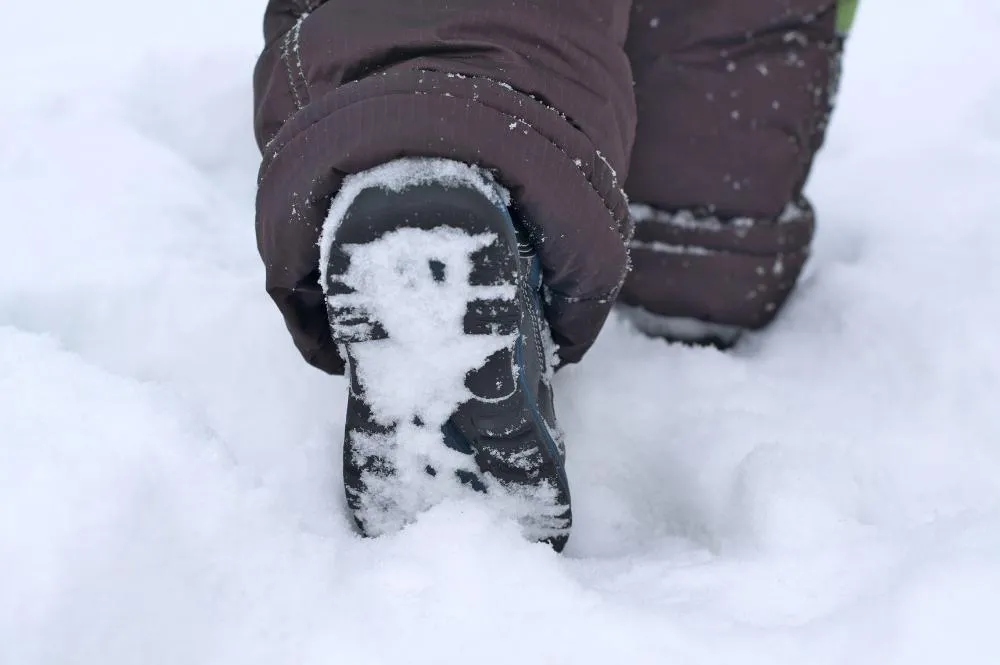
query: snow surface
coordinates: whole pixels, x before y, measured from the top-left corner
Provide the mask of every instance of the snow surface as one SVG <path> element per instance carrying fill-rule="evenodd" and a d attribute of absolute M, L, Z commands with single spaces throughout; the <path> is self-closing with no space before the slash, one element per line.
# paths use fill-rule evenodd
<path fill-rule="evenodd" d="M 340 496 L 338 460 L 346 386 L 307 367 L 297 356 L 263 287 L 252 227 L 256 152 L 250 136 L 250 79 L 263 2 L 79 2 L 5 5 L 0 35 L 11 57 L 0 59 L 0 230 L 0 664 L 347 664 L 449 663 L 919 664 L 1000 663 L 1000 350 L 1000 228 L 995 194 L 1000 177 L 1000 11 L 994 0 L 878 0 L 863 5 L 852 40 L 839 112 L 811 188 L 823 220 L 811 273 L 780 323 L 727 354 L 648 341 L 616 318 L 586 362 L 558 376 L 558 405 L 567 434 L 577 525 L 565 557 L 521 540 L 517 527 L 471 502 L 447 502 L 398 534 L 368 541 L 353 536 Z"/>

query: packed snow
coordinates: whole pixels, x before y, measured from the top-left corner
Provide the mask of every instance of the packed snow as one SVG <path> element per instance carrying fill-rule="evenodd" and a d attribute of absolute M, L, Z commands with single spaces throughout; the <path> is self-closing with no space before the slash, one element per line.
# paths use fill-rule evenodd
<path fill-rule="evenodd" d="M 355 535 L 343 504 L 339 464 L 346 382 L 314 371 L 299 358 L 264 287 L 252 227 L 257 155 L 251 136 L 250 79 L 264 3 L 237 0 L 152 3 L 52 0 L 41 14 L 33 3 L 7 3 L 0 29 L 9 57 L 0 60 L 0 229 L 0 664 L 504 664 L 995 664 L 1000 658 L 1000 349 L 1000 216 L 996 200 L 1000 172 L 1000 12 L 994 0 L 874 0 L 863 4 L 850 42 L 840 107 L 810 189 L 822 217 L 810 273 L 780 322 L 725 353 L 647 340 L 622 318 L 612 319 L 587 361 L 557 376 L 558 406 L 567 437 L 576 527 L 565 555 L 522 539 L 517 526 L 472 500 L 444 502 L 398 533 L 367 541 Z"/>

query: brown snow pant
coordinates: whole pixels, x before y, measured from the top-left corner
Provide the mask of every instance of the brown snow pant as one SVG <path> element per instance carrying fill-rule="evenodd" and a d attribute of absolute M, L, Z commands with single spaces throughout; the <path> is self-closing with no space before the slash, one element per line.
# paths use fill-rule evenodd
<path fill-rule="evenodd" d="M 517 215 L 531 231 L 542 261 L 546 285 L 546 309 L 563 361 L 576 362 L 592 344 L 616 298 L 658 314 L 757 329 L 771 321 L 793 287 L 809 249 L 815 217 L 801 193 L 827 123 L 840 52 L 834 0 L 367 0 L 270 0 L 265 17 L 266 46 L 255 72 L 255 128 L 263 155 L 257 202 L 257 241 L 267 269 L 266 284 L 304 358 L 327 372 L 342 373 L 344 368 L 330 337 L 318 276 L 318 234 L 330 202 L 344 176 L 402 156 L 441 156 L 491 168 L 514 195 Z"/>

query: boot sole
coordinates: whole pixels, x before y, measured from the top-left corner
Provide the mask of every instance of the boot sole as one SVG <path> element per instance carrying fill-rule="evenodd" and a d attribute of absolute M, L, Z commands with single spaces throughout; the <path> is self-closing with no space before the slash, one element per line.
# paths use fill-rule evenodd
<path fill-rule="evenodd" d="M 483 294 L 467 302 L 462 323 L 463 335 L 505 337 L 509 340 L 465 376 L 465 387 L 473 396 L 456 407 L 448 422 L 467 443 L 489 494 L 500 498 L 503 510 L 517 518 L 528 538 L 549 543 L 558 552 L 566 545 L 572 520 L 569 489 L 560 451 L 538 406 L 538 397 L 526 377 L 524 334 L 536 334 L 519 302 L 529 295 L 527 276 L 520 269 L 518 235 L 510 215 L 472 188 L 420 185 L 398 192 L 376 189 L 363 190 L 352 203 L 334 235 L 326 271 L 326 287 L 332 334 L 348 357 L 351 386 L 345 437 L 345 488 L 349 506 L 364 533 L 370 531 L 361 513 L 372 474 L 392 475 L 392 467 L 377 458 L 390 459 L 396 446 L 407 444 L 397 434 L 407 423 L 396 421 L 374 423 L 374 407 L 366 397 L 356 361 L 362 353 L 372 354 L 372 343 L 391 338 L 392 325 L 368 305 L 379 293 L 359 293 L 358 282 L 349 277 L 356 248 L 371 245 L 398 232 L 411 233 L 415 229 L 443 239 L 450 232 L 485 239 L 470 255 L 469 286 Z M 444 276 L 453 269 L 444 255 L 428 260 L 428 273 Z M 381 454 L 372 455 L 372 432 L 377 431 Z M 359 458 L 376 459 L 356 470 Z M 462 480 L 476 487 L 476 481 L 467 477 Z"/>

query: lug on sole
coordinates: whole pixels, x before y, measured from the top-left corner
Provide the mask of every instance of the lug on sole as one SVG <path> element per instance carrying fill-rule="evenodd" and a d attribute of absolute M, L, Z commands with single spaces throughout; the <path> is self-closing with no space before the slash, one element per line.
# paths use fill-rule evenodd
<path fill-rule="evenodd" d="M 458 470 L 459 481 L 494 498 L 503 511 L 518 519 L 527 537 L 548 543 L 559 552 L 565 546 L 571 525 L 570 494 L 560 452 L 539 408 L 537 389 L 525 376 L 526 335 L 533 335 L 531 313 L 521 308 L 528 290 L 526 273 L 519 258 L 517 234 L 510 216 L 473 189 L 426 185 L 395 192 L 379 189 L 364 189 L 352 203 L 336 231 L 329 251 L 325 285 L 332 335 L 347 357 L 351 384 L 344 445 L 344 478 L 348 504 L 363 534 L 379 535 L 370 518 L 372 486 L 379 484 L 411 481 L 412 477 L 397 477 L 392 457 L 409 442 L 408 435 L 425 424 L 378 416 L 359 372 L 359 359 L 379 353 L 379 343 L 392 339 L 400 323 L 385 320 L 385 310 L 370 305 L 387 292 L 404 293 L 414 268 L 439 283 L 466 274 L 470 297 L 463 303 L 462 334 L 469 340 L 495 341 L 495 349 L 486 344 L 487 356 L 464 376 L 465 396 L 447 419 L 447 427 L 460 435 L 475 462 L 473 470 Z M 352 261 L 361 248 L 405 235 L 419 242 L 460 243 L 466 250 L 465 260 L 449 266 L 451 252 L 414 254 L 418 261 L 427 256 L 423 265 L 401 269 L 391 285 L 367 283 L 352 276 Z M 392 512 L 400 507 L 376 500 L 378 510 Z M 433 386 L 437 376 L 422 375 Z M 436 476 L 438 471 L 428 466 L 427 475 Z M 420 371 L 434 373 L 425 363 Z M 395 522 L 405 524 L 405 515 Z"/>

